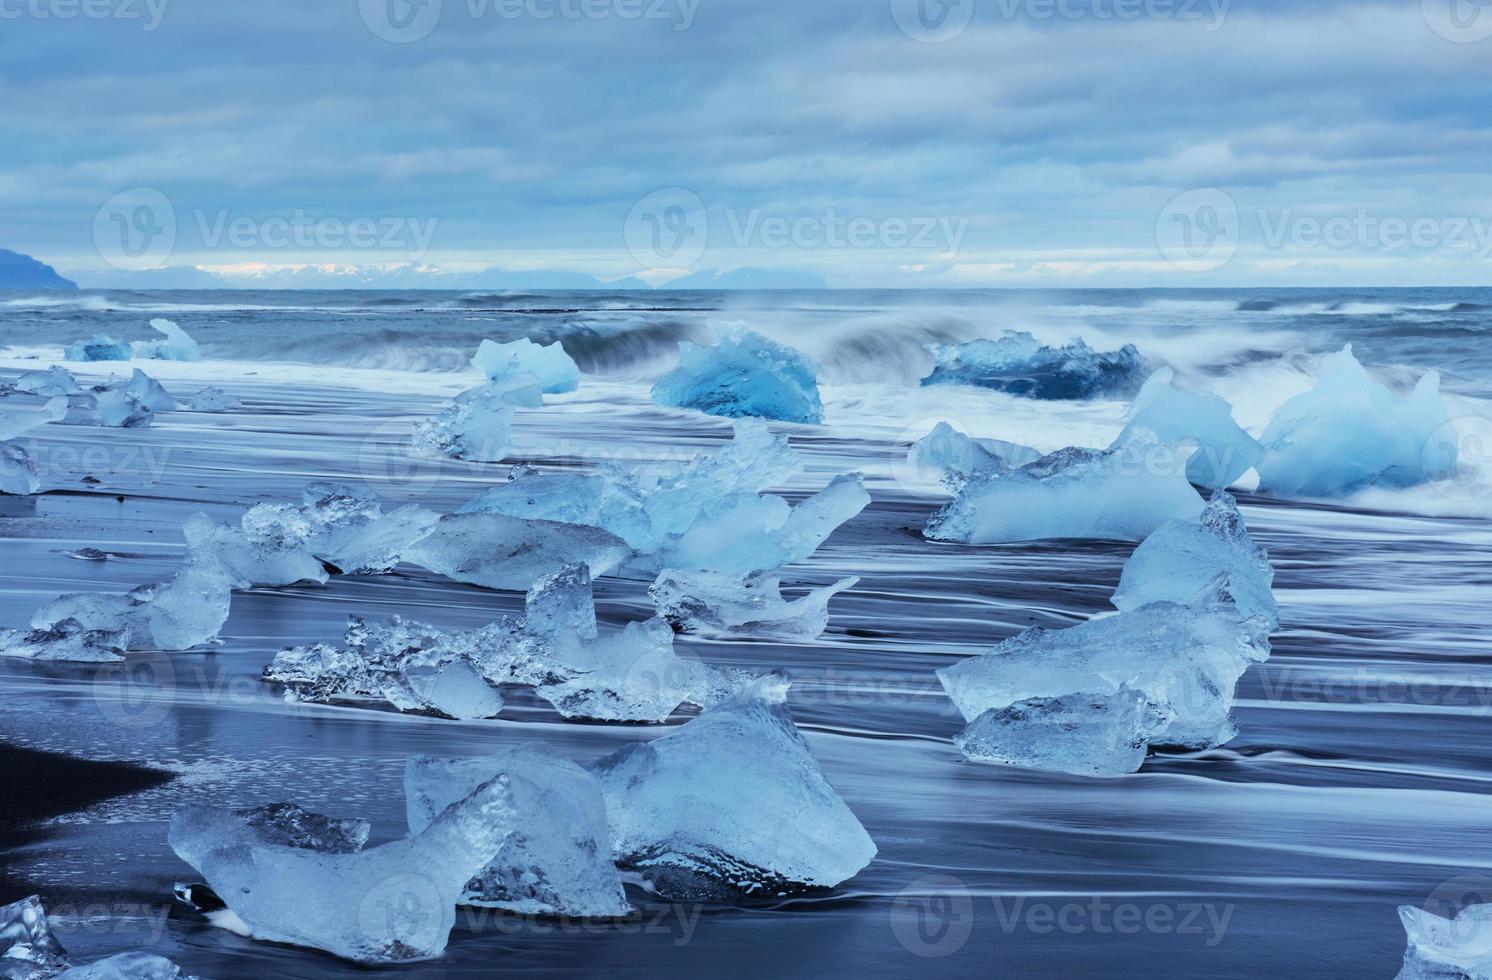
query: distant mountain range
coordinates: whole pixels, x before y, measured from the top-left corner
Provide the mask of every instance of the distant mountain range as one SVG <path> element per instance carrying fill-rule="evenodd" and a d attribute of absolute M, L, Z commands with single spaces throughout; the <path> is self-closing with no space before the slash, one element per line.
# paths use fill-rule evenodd
<path fill-rule="evenodd" d="M 79 288 L 76 283 L 59 275 L 53 268 L 29 256 L 0 248 L 0 290 L 56 290 L 75 291 Z"/>

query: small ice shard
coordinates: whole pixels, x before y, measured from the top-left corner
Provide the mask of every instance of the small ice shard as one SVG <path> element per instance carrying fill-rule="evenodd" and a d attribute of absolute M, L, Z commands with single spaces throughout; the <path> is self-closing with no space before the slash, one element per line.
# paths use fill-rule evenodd
<path fill-rule="evenodd" d="M 1113 352 L 1096 352 L 1080 338 L 1060 348 L 1044 347 L 1030 333 L 1006 331 L 999 340 L 979 339 L 956 345 L 939 345 L 931 347 L 936 363 L 933 373 L 922 381 L 923 386 L 946 384 L 976 385 L 1027 398 L 1045 400 L 1077 400 L 1128 396 L 1138 390 L 1149 365 L 1132 344 Z"/>
<path fill-rule="evenodd" d="M 212 642 L 228 618 L 233 584 L 227 572 L 210 560 L 189 560 L 171 581 L 141 586 L 125 594 L 84 593 L 64 595 L 34 612 L 31 625 L 42 630 L 69 619 L 79 622 L 86 630 L 121 633 L 132 648 L 181 651 Z"/>
<path fill-rule="evenodd" d="M 124 390 L 133 395 L 140 404 L 154 412 L 171 412 L 177 409 L 178 403 L 157 381 L 139 369 L 135 369 L 129 382 L 116 382 L 106 386 L 110 390 Z"/>
<path fill-rule="evenodd" d="M 59 421 L 66 416 L 68 408 L 67 398 L 60 396 L 51 398 L 35 411 L 0 411 L 0 442 L 13 439 L 48 423 Z"/>
<path fill-rule="evenodd" d="M 207 387 L 194 394 L 187 403 L 190 411 L 200 413 L 223 413 L 233 411 L 242 407 L 242 401 L 219 387 Z"/>
<path fill-rule="evenodd" d="M 652 402 L 659 406 L 695 409 L 711 415 L 733 418 L 754 417 L 808 424 L 822 424 L 823 410 L 817 383 L 820 367 L 808 356 L 750 331 L 736 330 L 723 337 L 715 347 L 701 347 L 688 342 L 680 342 L 680 366 L 659 380 L 652 389 Z"/>
<path fill-rule="evenodd" d="M 129 344 L 103 334 L 96 334 L 91 339 L 76 342 L 67 346 L 64 350 L 64 359 L 73 362 L 121 361 L 131 360 L 131 348 Z"/>
<path fill-rule="evenodd" d="M 630 911 L 616 867 L 612 864 L 607 811 L 598 781 L 589 772 L 544 747 L 522 746 L 481 758 L 449 760 L 414 755 L 405 764 L 405 792 L 409 832 L 419 834 L 444 810 L 499 774 L 507 772 L 518 822 L 517 830 L 466 886 L 462 905 L 505 909 L 523 915 L 579 917 L 620 917 Z"/>
<path fill-rule="evenodd" d="M 289 847 L 328 853 L 352 853 L 364 849 L 372 827 L 367 820 L 353 818 L 333 818 L 314 813 L 292 803 L 278 803 L 258 807 L 228 810 L 209 806 L 189 806 L 174 812 L 170 822 L 167 842 L 178 856 L 200 873 L 205 859 L 211 851 L 240 845 Z"/>
<path fill-rule="evenodd" d="M 79 394 L 82 390 L 74 376 L 67 370 L 59 366 L 54 366 L 45 371 L 33 371 L 22 374 L 14 384 L 15 391 L 47 397 L 52 397 Z"/>
<path fill-rule="evenodd" d="M 1451 918 L 1445 918 L 1426 910 L 1407 905 L 1399 907 L 1399 916 L 1407 934 L 1408 944 L 1398 980 L 1492 980 L 1492 904 L 1474 904 L 1463 908 Z"/>
<path fill-rule="evenodd" d="M 1120 611 L 1131 611 L 1154 602 L 1168 602 L 1190 606 L 1207 592 L 1219 575 L 1227 575 L 1227 592 L 1243 617 L 1261 616 L 1273 631 L 1278 627 L 1278 606 L 1272 592 L 1274 572 L 1266 551 L 1254 542 L 1245 525 L 1234 498 L 1224 491 L 1217 491 L 1205 508 L 1199 521 L 1173 521 L 1161 526 L 1136 549 L 1124 569 L 1111 603 Z"/>
<path fill-rule="evenodd" d="M 642 872 L 662 894 L 675 899 L 732 899 L 751 896 L 770 897 L 807 889 L 833 887 L 859 873 L 878 852 L 865 829 L 827 781 L 785 705 L 788 682 L 778 674 L 708 711 L 671 733 L 649 742 L 631 745 L 588 766 L 602 784 L 610 817 L 614 856 L 624 869 Z"/>
<path fill-rule="evenodd" d="M 1150 377 L 1128 410 L 1129 425 L 1114 444 L 1123 445 L 1137 427 L 1147 429 L 1166 442 L 1179 443 L 1185 440 L 1196 440 L 1199 449 L 1188 460 L 1187 475 L 1193 484 L 1211 489 L 1223 489 L 1231 485 L 1257 464 L 1263 455 L 1263 447 L 1234 421 L 1229 403 L 1213 394 L 1184 391 L 1174 387 L 1174 370 L 1163 368 Z"/>
<path fill-rule="evenodd" d="M 476 462 L 501 462 L 512 450 L 511 438 L 515 409 L 506 392 L 489 386 L 467 392 L 433 419 L 415 423 L 412 440 L 412 451 L 417 455 L 436 458 L 445 457 Z"/>
<path fill-rule="evenodd" d="M 598 528 L 539 520 L 527 521 L 498 514 L 470 513 L 443 517 L 429 535 L 412 545 L 404 556 L 406 560 L 457 581 L 493 589 L 526 591 L 537 579 L 579 562 L 586 565 L 592 578 L 609 573 L 629 557 L 631 550 L 619 537 Z"/>
<path fill-rule="evenodd" d="M 1168 723 L 1153 736 L 1157 744 L 1203 749 L 1222 745 L 1237 734 L 1230 717 L 1236 683 L 1251 664 L 1269 656 L 1268 625 L 1260 618 L 1244 619 L 1224 596 L 1221 582 L 1215 593 L 1188 607 L 1162 602 L 1061 630 L 1030 629 L 995 646 L 991 651 L 937 671 L 938 680 L 968 722 L 993 709 L 1003 709 L 1030 699 L 1061 698 L 1074 694 L 1109 695 L 1127 687 L 1143 693 Z"/>
<path fill-rule="evenodd" d="M 1317 387 L 1288 401 L 1276 410 L 1261 439 L 1266 452 L 1257 466 L 1261 491 L 1282 496 L 1337 497 L 1370 487 L 1402 488 L 1449 478 L 1457 473 L 1459 457 L 1458 437 L 1439 392 L 1439 374 L 1431 371 L 1423 376 L 1412 394 L 1402 398 L 1373 380 L 1347 347 L 1323 360 Z"/>
<path fill-rule="evenodd" d="M 40 471 L 30 453 L 19 444 L 0 442 L 0 494 L 24 496 L 36 493 L 41 487 Z"/>
<path fill-rule="evenodd" d="M 307 549 L 312 527 L 296 507 L 280 504 L 260 504 L 244 514 L 237 528 L 217 524 L 202 513 L 187 519 L 184 530 L 189 556 L 221 565 L 233 578 L 238 588 L 287 586 L 303 582 L 325 583 L 329 576 L 322 563 Z"/>
<path fill-rule="evenodd" d="M 132 951 L 114 955 L 83 966 L 74 967 L 57 975 L 53 980 L 193 980 L 171 961 L 162 957 L 138 951 Z"/>
<path fill-rule="evenodd" d="M 830 586 L 813 590 L 802 598 L 789 601 L 782 598 L 779 574 L 761 571 L 741 575 L 665 570 L 648 590 L 660 614 L 678 631 L 719 637 L 744 636 L 790 640 L 813 639 L 827 629 L 829 600 L 858 583 L 858 578 L 846 578 Z"/>
<path fill-rule="evenodd" d="M 0 975 L 28 980 L 51 977 L 68 967 L 69 961 L 66 951 L 51 929 L 39 896 L 31 896 L 0 908 Z"/>
<path fill-rule="evenodd" d="M 480 786 L 467 798 L 446 808 L 418 835 L 353 853 L 331 853 L 286 847 L 243 844 L 230 834 L 225 847 L 207 851 L 201 869 L 208 884 L 251 931 L 253 938 L 321 949 L 352 961 L 368 964 L 407 962 L 436 958 L 444 952 L 455 917 L 455 908 L 467 885 L 502 849 L 519 824 L 505 773 Z"/>
<path fill-rule="evenodd" d="M 201 353 L 199 344 L 177 324 L 166 319 L 152 319 L 149 326 L 165 336 L 163 340 L 135 342 L 132 346 L 133 357 L 139 358 L 185 362 L 201 360 Z"/>
<path fill-rule="evenodd" d="M 519 374 L 531 374 L 537 378 L 544 393 L 555 394 L 572 392 L 578 389 L 581 379 L 581 371 L 576 363 L 558 342 L 545 346 L 540 345 L 525 337 L 505 344 L 484 339 L 471 363 L 484 373 L 490 381 L 498 382 Z"/>
<path fill-rule="evenodd" d="M 87 630 L 76 619 L 67 619 L 50 626 L 26 630 L 0 630 L 0 657 L 57 662 L 94 663 L 116 663 L 124 660 L 123 653 L 129 646 L 128 631 Z"/>
<path fill-rule="evenodd" d="M 376 498 L 365 489 L 335 484 L 313 484 L 304 491 L 301 512 L 311 526 L 306 547 L 316 558 L 347 575 L 388 574 L 402 559 L 404 552 L 433 529 L 441 516 L 413 504 L 385 515 Z"/>
<path fill-rule="evenodd" d="M 966 759 L 1041 770 L 1093 776 L 1129 774 L 1138 771 L 1148 754 L 1150 741 L 1170 720 L 1143 694 L 1124 686 L 1112 694 L 1077 693 L 1051 698 L 1033 698 L 983 712 L 953 739 Z"/>
<path fill-rule="evenodd" d="M 1035 450 L 1012 443 L 988 439 L 974 439 L 959 431 L 946 422 L 940 422 L 930 433 L 914 444 L 909 452 L 907 461 L 921 484 L 928 486 L 939 484 L 956 493 L 966 484 L 1009 471 L 1013 467 L 1026 465 L 1039 459 L 1041 454 Z"/>
<path fill-rule="evenodd" d="M 1073 448 L 1064 449 L 1014 471 L 971 482 L 931 519 L 924 533 L 929 539 L 977 544 L 1080 538 L 1140 541 L 1168 520 L 1195 519 L 1204 505 L 1186 477 L 1184 457 L 1143 430 L 1134 431 L 1127 442 L 1104 451 Z"/>

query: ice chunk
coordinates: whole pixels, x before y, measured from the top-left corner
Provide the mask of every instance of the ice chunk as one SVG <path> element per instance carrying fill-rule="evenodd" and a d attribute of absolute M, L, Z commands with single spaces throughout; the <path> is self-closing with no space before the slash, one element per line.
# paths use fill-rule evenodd
<path fill-rule="evenodd" d="M 137 951 L 133 951 L 114 955 L 84 966 L 74 967 L 58 975 L 54 980 L 193 980 L 171 961 L 162 957 Z"/>
<path fill-rule="evenodd" d="M 601 475 L 571 472 L 544 473 L 532 467 L 518 466 L 513 469 L 507 482 L 488 489 L 459 508 L 459 513 L 494 513 L 522 519 L 537 519 L 599 527 L 603 503 L 612 492 L 607 478 Z"/>
<path fill-rule="evenodd" d="M 432 530 L 440 519 L 440 515 L 411 504 L 385 516 L 377 499 L 367 489 L 335 484 L 313 484 L 304 491 L 301 513 L 310 526 L 306 547 L 311 553 L 343 574 L 387 574 L 400 562 L 405 551 Z"/>
<path fill-rule="evenodd" d="M 697 409 L 707 414 L 732 418 L 754 417 L 809 424 L 822 424 L 823 410 L 817 383 L 820 367 L 806 355 L 751 332 L 736 330 L 721 339 L 715 347 L 702 347 L 681 341 L 679 366 L 656 383 L 652 390 L 653 403 L 660 406 Z"/>
<path fill-rule="evenodd" d="M 60 942 L 52 932 L 39 896 L 31 896 L 0 908 L 0 975 L 25 979 L 50 977 L 69 966 L 68 955 Z"/>
<path fill-rule="evenodd" d="M 207 387 L 194 394 L 187 403 L 190 411 L 201 413 L 222 413 L 236 410 L 242 407 L 242 401 L 219 387 Z"/>
<path fill-rule="evenodd" d="M 61 420 L 64 424 L 121 428 L 149 428 L 154 419 L 154 412 L 142 404 L 134 394 L 122 388 L 103 387 L 68 397 L 68 414 Z"/>
<path fill-rule="evenodd" d="M 67 619 L 47 627 L 26 630 L 12 630 L 0 631 L 0 657 L 5 657 L 45 661 L 91 663 L 115 663 L 125 659 L 122 655 L 129 645 L 128 631 L 87 630 L 76 619 Z"/>
<path fill-rule="evenodd" d="M 41 482 L 39 469 L 28 451 L 19 444 L 0 442 L 0 494 L 27 495 L 36 493 L 41 488 Z"/>
<path fill-rule="evenodd" d="M 131 359 L 131 349 L 129 344 L 103 334 L 97 334 L 90 339 L 69 344 L 64 351 L 64 358 L 71 362 L 127 361 Z"/>
<path fill-rule="evenodd" d="M 543 637 L 572 636 L 582 639 L 594 639 L 598 634 L 594 603 L 592 580 L 586 565 L 580 564 L 567 567 L 537 580 L 526 596 L 524 630 L 534 635 Z"/>
<path fill-rule="evenodd" d="M 611 572 L 632 553 L 625 542 L 609 532 L 597 528 L 538 520 L 526 521 L 499 514 L 471 513 L 445 516 L 428 535 L 413 545 L 405 554 L 406 560 L 454 580 L 494 589 L 525 591 L 539 578 L 580 562 L 586 565 L 592 578 Z"/>
<path fill-rule="evenodd" d="M 611 855 L 607 812 L 598 781 L 585 770 L 545 748 L 524 746 L 477 759 L 442 760 L 420 755 L 406 760 L 405 790 L 409 832 L 419 834 L 448 806 L 468 796 L 477 786 L 507 772 L 519 829 L 467 884 L 461 904 L 506 909 L 520 914 L 577 917 L 625 916 L 630 909 Z"/>
<path fill-rule="evenodd" d="M 491 381 L 501 381 L 520 374 L 530 374 L 536 377 L 544 393 L 556 394 L 576 391 L 582 378 L 579 367 L 558 342 L 546 346 L 542 346 L 526 338 L 504 344 L 484 339 L 472 361 L 473 365 L 483 372 Z"/>
<path fill-rule="evenodd" d="M 134 396 L 139 403 L 153 412 L 168 412 L 175 411 L 178 405 L 175 399 L 155 380 L 139 369 L 135 369 L 129 382 L 115 382 L 103 387 L 109 391 L 123 390 Z"/>
<path fill-rule="evenodd" d="M 307 549 L 312 527 L 298 508 L 281 504 L 260 504 L 244 514 L 237 528 L 217 524 L 202 513 L 187 519 L 184 529 L 189 555 L 202 561 L 220 564 L 241 588 L 287 586 L 302 582 L 325 583 L 329 576 L 322 563 Z"/>
<path fill-rule="evenodd" d="M 666 896 L 682 899 L 729 899 L 744 896 L 771 897 L 803 889 L 832 887 L 856 875 L 875 857 L 876 847 L 863 827 L 827 781 L 785 706 L 787 682 L 779 675 L 706 712 L 675 731 L 650 742 L 631 745 L 589 766 L 601 781 L 611 821 L 613 853 L 623 868 L 641 872 Z"/>
<path fill-rule="evenodd" d="M 1212 394 L 1183 391 L 1173 386 L 1174 370 L 1163 367 L 1147 381 L 1128 411 L 1129 425 L 1115 444 L 1123 445 L 1138 427 L 1147 429 L 1166 442 L 1179 443 L 1185 440 L 1196 440 L 1199 449 L 1188 460 L 1187 475 L 1193 484 L 1213 489 L 1222 489 L 1231 485 L 1257 464 L 1263 454 L 1263 447 L 1233 420 L 1231 406 L 1224 400 Z"/>
<path fill-rule="evenodd" d="M 931 519 L 924 534 L 930 539 L 985 544 L 1060 538 L 1141 540 L 1166 521 L 1193 519 L 1202 511 L 1203 502 L 1187 480 L 1184 457 L 1143 430 L 1134 431 L 1127 442 L 1104 451 L 1067 448 L 1014 471 L 971 482 Z"/>
<path fill-rule="evenodd" d="M 829 600 L 839 593 L 853 587 L 860 579 L 850 577 L 827 587 L 813 590 L 802 598 L 789 601 L 781 596 L 780 575 L 762 571 L 741 575 L 665 570 L 648 590 L 660 614 L 677 630 L 721 637 L 740 636 L 785 639 L 813 639 L 827 629 Z"/>
<path fill-rule="evenodd" d="M 1226 575 L 1228 594 L 1243 617 L 1261 616 L 1272 630 L 1278 627 L 1278 606 L 1272 592 L 1274 572 L 1266 551 L 1254 542 L 1246 528 L 1234 498 L 1224 491 L 1217 491 L 1202 513 L 1201 521 L 1173 521 L 1161 526 L 1136 549 L 1123 571 L 1120 584 L 1111 601 L 1115 607 L 1127 612 L 1158 601 L 1190 606 L 1206 593 L 1220 575 Z"/>
<path fill-rule="evenodd" d="M 446 457 L 477 462 L 499 462 L 510 453 L 512 424 L 515 416 L 515 409 L 502 393 L 484 392 L 453 404 L 433 419 L 415 423 L 411 448 L 415 454 L 430 457 Z"/>
<path fill-rule="evenodd" d="M 501 851 L 519 823 L 505 773 L 480 786 L 464 800 L 448 807 L 418 835 L 354 853 L 331 853 L 286 847 L 243 844 L 230 834 L 226 847 L 210 850 L 202 860 L 202 872 L 208 884 L 249 928 L 254 938 L 322 949 L 347 959 L 368 964 L 425 960 L 442 955 L 455 919 L 455 907 L 469 883 Z"/>
<path fill-rule="evenodd" d="M 411 697 L 394 701 L 396 706 L 407 710 L 412 703 L 422 708 L 455 720 L 477 720 L 497 717 L 504 705 L 504 700 L 472 664 L 457 660 L 440 666 L 416 666 L 404 671 L 401 675 Z"/>
<path fill-rule="evenodd" d="M 1463 908 L 1451 918 L 1444 918 L 1429 911 L 1405 905 L 1399 908 L 1400 918 L 1407 934 L 1408 942 L 1402 971 L 1398 975 L 1398 980 L 1492 980 L 1492 904 L 1474 904 Z"/>
<path fill-rule="evenodd" d="M 22 374 L 14 384 L 15 391 L 49 397 L 72 395 L 81 392 L 81 388 L 72 374 L 61 366 L 54 366 L 45 371 L 33 371 Z"/>
<path fill-rule="evenodd" d="M 1041 454 L 1035 450 L 1012 443 L 989 439 L 974 439 L 955 429 L 948 422 L 940 422 L 931 432 L 912 446 L 907 461 L 918 484 L 924 486 L 942 485 L 955 493 L 968 483 L 1006 472 L 1012 467 L 1025 465 L 1039 459 Z"/>
<path fill-rule="evenodd" d="M 196 361 L 201 359 L 201 352 L 198 343 L 175 323 L 164 319 L 151 319 L 150 326 L 166 338 L 162 340 L 136 342 L 132 346 L 133 357 L 173 361 Z"/>
<path fill-rule="evenodd" d="M 1371 379 L 1348 346 L 1323 360 L 1317 387 L 1286 402 L 1274 414 L 1261 439 L 1266 452 L 1257 467 L 1262 491 L 1284 496 L 1337 497 L 1372 486 L 1398 488 L 1454 477 L 1459 459 L 1458 438 L 1439 392 L 1439 375 L 1434 371 L 1424 375 L 1411 395 L 1402 398 Z"/>
<path fill-rule="evenodd" d="M 1157 712 L 1171 720 L 1154 736 L 1157 743 L 1202 749 L 1221 745 L 1236 735 L 1230 716 L 1236 683 L 1251 664 L 1269 657 L 1268 625 L 1260 619 L 1245 619 L 1217 592 L 1188 607 L 1162 602 L 1058 631 L 1033 628 L 994 647 L 990 652 L 937 671 L 940 682 L 968 722 L 993 709 L 1004 709 L 1030 699 L 1061 698 L 1075 694 L 1110 695 L 1128 687 L 1145 694 Z"/>
<path fill-rule="evenodd" d="M 371 829 L 369 821 L 353 818 L 333 818 L 314 813 L 292 803 L 279 803 L 259 807 L 230 810 L 207 806 L 188 806 L 172 815 L 167 842 L 180 858 L 200 873 L 205 857 L 213 850 L 244 845 L 255 846 L 278 846 L 332 853 L 351 853 L 359 851 L 366 845 Z"/>
<path fill-rule="evenodd" d="M 67 398 L 59 396 L 50 399 L 35 411 L 0 411 L 0 442 L 13 439 L 43 425 L 63 419 L 67 413 L 68 403 Z"/>
<path fill-rule="evenodd" d="M 983 712 L 953 739 L 958 748 L 970 760 L 1082 775 L 1119 775 L 1138 771 L 1148 753 L 1151 738 L 1168 724 L 1169 718 L 1143 694 L 1124 686 L 1112 694 L 1073 694 L 1060 697 L 1031 699 Z"/>
<path fill-rule="evenodd" d="M 1132 344 L 1113 352 L 1096 352 L 1079 338 L 1060 348 L 1044 347 L 1030 333 L 1006 331 L 999 340 L 979 339 L 956 345 L 938 345 L 931 348 L 937 363 L 932 374 L 923 380 L 922 385 L 953 384 L 975 385 L 1026 398 L 1048 400 L 1124 397 L 1137 391 L 1149 365 Z"/>
<path fill-rule="evenodd" d="M 43 629 L 68 619 L 76 620 L 87 630 L 119 633 L 128 637 L 129 646 L 138 649 L 151 648 L 167 651 L 185 650 L 214 641 L 230 612 L 232 582 L 227 572 L 210 560 L 189 560 L 171 581 L 142 586 L 125 594 L 74 594 L 62 596 L 33 613 L 32 625 Z"/>

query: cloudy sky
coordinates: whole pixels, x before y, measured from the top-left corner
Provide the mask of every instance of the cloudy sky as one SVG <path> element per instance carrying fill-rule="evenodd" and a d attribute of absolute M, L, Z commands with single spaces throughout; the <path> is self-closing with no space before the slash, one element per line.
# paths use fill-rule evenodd
<path fill-rule="evenodd" d="M 1478 0 L 1324 1 L 1200 0 L 332 0 L 0 0 L 0 245 L 33 254 L 86 280 L 93 273 L 196 265 L 228 273 L 309 263 L 462 271 L 494 266 L 664 280 L 692 271 L 745 266 L 813 272 L 835 286 L 1487 284 L 1492 276 L 1492 2 Z"/>

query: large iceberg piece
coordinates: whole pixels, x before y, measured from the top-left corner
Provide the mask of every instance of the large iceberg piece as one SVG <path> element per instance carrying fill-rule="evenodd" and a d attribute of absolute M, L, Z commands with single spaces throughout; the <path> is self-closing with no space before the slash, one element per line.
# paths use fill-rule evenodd
<path fill-rule="evenodd" d="M 679 366 L 656 383 L 652 390 L 652 401 L 659 406 L 696 409 L 707 414 L 732 418 L 754 417 L 809 424 L 822 424 L 823 410 L 817 383 L 820 367 L 806 355 L 751 332 L 737 330 L 726 335 L 715 347 L 703 347 L 681 341 Z"/>
<path fill-rule="evenodd" d="M 0 494 L 7 494 L 24 496 L 36 493 L 42 486 L 39 469 L 28 451 L 22 446 L 12 443 L 0 443 Z"/>
<path fill-rule="evenodd" d="M 683 899 L 735 899 L 743 896 L 772 897 L 804 889 L 832 887 L 856 875 L 878 852 L 864 828 L 826 779 L 785 706 L 788 683 L 781 675 L 768 678 L 660 739 L 627 747 L 589 766 L 601 781 L 611 819 L 613 851 L 622 868 L 641 872 L 663 895 Z"/>
<path fill-rule="evenodd" d="M 206 849 L 200 869 L 208 884 L 249 929 L 254 938 L 322 949 L 347 959 L 368 964 L 417 961 L 442 955 L 455 920 L 455 909 L 469 883 L 503 848 L 519 824 L 508 779 L 505 773 L 481 785 L 465 799 L 444 809 L 419 835 L 349 854 L 243 842 L 237 832 L 226 833 L 223 847 Z"/>
<path fill-rule="evenodd" d="M 505 772 L 508 776 L 519 829 L 466 885 L 461 904 L 505 909 L 519 914 L 577 917 L 617 917 L 630 911 L 616 867 L 611 860 L 608 814 L 599 783 L 589 772 L 545 748 L 527 746 L 503 751 L 489 757 L 451 761 L 416 755 L 406 761 L 405 790 L 409 831 L 415 835 L 425 830 L 446 808 L 470 795 L 477 787 Z"/>
<path fill-rule="evenodd" d="M 1080 338 L 1060 348 L 1043 347 L 1030 333 L 1006 331 L 999 340 L 979 339 L 956 345 L 938 345 L 931 348 L 937 363 L 932 374 L 923 380 L 922 385 L 953 384 L 975 385 L 1026 398 L 1046 400 L 1076 400 L 1133 395 L 1150 367 L 1134 346 L 1129 344 L 1114 352 L 1096 352 Z"/>
<path fill-rule="evenodd" d="M 1148 722 L 1135 733 L 1162 745 L 1201 749 L 1222 745 L 1237 734 L 1230 717 L 1236 683 L 1252 663 L 1268 659 L 1268 624 L 1259 618 L 1243 619 L 1225 596 L 1220 588 L 1190 607 L 1161 602 L 1058 631 L 1033 628 L 996 646 L 989 652 L 938 671 L 936 676 L 967 721 L 976 722 L 991 709 L 999 711 L 1030 700 L 1117 694 L 1127 687 L 1146 696 L 1152 713 L 1165 719 L 1165 724 L 1151 728 Z"/>
<path fill-rule="evenodd" d="M 1348 346 L 1323 360 L 1321 375 L 1315 388 L 1286 402 L 1274 414 L 1261 439 L 1266 452 L 1257 466 L 1261 491 L 1284 496 L 1337 497 L 1370 487 L 1402 488 L 1455 476 L 1459 455 L 1457 434 L 1439 392 L 1439 375 L 1434 371 L 1424 375 L 1411 395 L 1402 398 L 1371 379 Z"/>
<path fill-rule="evenodd" d="M 122 655 L 129 645 L 129 631 L 89 630 L 75 619 L 65 619 L 53 625 L 29 630 L 0 630 L 0 657 L 61 662 L 96 663 L 115 663 L 125 659 Z"/>
<path fill-rule="evenodd" d="M 539 520 L 525 520 L 492 513 L 450 514 L 440 520 L 429 534 L 409 548 L 404 559 L 454 580 L 493 589 L 525 591 L 537 580 L 573 564 L 585 564 L 593 578 L 609 573 L 629 557 L 632 550 L 618 537 L 600 528 Z"/>
<path fill-rule="evenodd" d="M 546 346 L 540 345 L 526 338 L 503 344 L 484 339 L 472 361 L 473 365 L 483 372 L 490 381 L 498 382 L 519 375 L 531 375 L 536 378 L 544 393 L 555 394 L 571 392 L 578 389 L 581 379 L 581 371 L 576 363 L 558 342 Z"/>
<path fill-rule="evenodd" d="M 1187 474 L 1191 483 L 1211 489 L 1223 489 L 1231 485 L 1257 464 L 1263 454 L 1263 447 L 1234 421 L 1231 406 L 1216 395 L 1183 391 L 1174 386 L 1174 370 L 1164 367 L 1148 380 L 1128 410 L 1129 425 L 1116 443 L 1123 445 L 1137 428 L 1147 429 L 1166 442 L 1196 441 L 1199 447 L 1187 463 Z"/>
<path fill-rule="evenodd" d="M 354 818 L 333 818 L 310 812 L 293 803 L 280 803 L 252 808 L 229 810 L 206 806 L 190 806 L 173 813 L 168 833 L 168 843 L 178 856 L 200 873 L 205 859 L 211 851 L 235 846 L 279 846 L 329 853 L 353 853 L 364 849 L 372 829 L 368 821 Z"/>
<path fill-rule="evenodd" d="M 1172 521 L 1160 527 L 1137 547 L 1124 569 L 1111 603 L 1120 611 L 1131 611 L 1158 601 L 1190 606 L 1212 589 L 1219 576 L 1225 575 L 1227 593 L 1243 617 L 1261 616 L 1272 631 L 1278 627 L 1278 606 L 1272 591 L 1274 572 L 1265 549 L 1254 542 L 1244 523 L 1235 499 L 1224 491 L 1217 491 L 1202 513 L 1200 521 Z"/>
<path fill-rule="evenodd" d="M 1399 908 L 1400 918 L 1407 934 L 1408 944 L 1398 980 L 1492 980 L 1492 904 L 1477 904 L 1464 907 L 1453 918 L 1444 918 L 1426 910 L 1406 905 Z"/>
<path fill-rule="evenodd" d="M 1127 441 L 1105 451 L 1066 448 L 1011 472 L 972 481 L 931 519 L 924 533 L 929 539 L 984 544 L 1072 538 L 1141 540 L 1168 520 L 1195 519 L 1204 504 L 1187 479 L 1184 457 L 1143 429 L 1134 431 Z"/>
<path fill-rule="evenodd" d="M 177 324 L 166 319 L 151 319 L 150 326 L 165 337 L 161 340 L 136 342 L 130 346 L 134 358 L 163 360 L 185 362 L 201 360 L 201 352 L 198 343 Z"/>
<path fill-rule="evenodd" d="M 90 339 L 76 342 L 65 347 L 64 352 L 65 360 L 75 362 L 121 361 L 131 360 L 131 345 L 103 334 L 97 334 Z"/>
<path fill-rule="evenodd" d="M 1071 694 L 1060 697 L 1029 699 L 982 713 L 954 738 L 955 745 L 970 760 L 1088 776 L 1117 775 L 1137 772 L 1147 756 L 1151 739 L 1164 728 L 1169 718 L 1143 694 L 1124 686 L 1112 694 Z"/>
<path fill-rule="evenodd" d="M 828 603 L 834 596 L 853 587 L 860 579 L 850 577 L 827 587 L 813 590 L 795 601 L 782 598 L 779 574 L 762 571 L 741 575 L 665 570 L 648 590 L 659 612 L 677 631 L 719 637 L 743 636 L 782 639 L 812 639 L 822 634 L 828 626 Z"/>
<path fill-rule="evenodd" d="M 69 967 L 67 952 L 51 930 L 39 896 L 31 896 L 0 908 L 0 975 L 28 980 L 51 977 Z"/>

